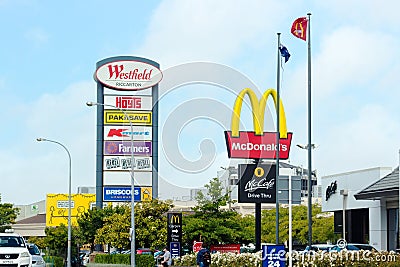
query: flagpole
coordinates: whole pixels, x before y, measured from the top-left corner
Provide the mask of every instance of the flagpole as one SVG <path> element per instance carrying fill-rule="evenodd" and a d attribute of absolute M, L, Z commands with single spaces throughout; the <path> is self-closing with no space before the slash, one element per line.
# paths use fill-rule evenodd
<path fill-rule="evenodd" d="M 281 44 L 280 43 L 280 37 L 281 33 L 277 33 L 278 40 L 277 55 L 277 91 L 276 108 L 276 112 L 277 116 L 276 121 L 277 134 L 276 139 L 276 243 L 278 246 L 279 242 L 279 156 L 280 128 L 280 119 L 279 121 L 280 115 L 280 67 L 281 57 L 279 49 Z"/>
<path fill-rule="evenodd" d="M 311 246 L 312 244 L 312 198 L 311 194 L 312 184 L 311 186 L 312 180 L 312 164 L 311 166 L 312 155 L 311 151 L 312 151 L 311 125 L 311 42 L 310 27 L 311 29 L 310 19 L 311 13 L 307 13 L 308 19 L 307 33 L 308 47 L 308 245 Z"/>

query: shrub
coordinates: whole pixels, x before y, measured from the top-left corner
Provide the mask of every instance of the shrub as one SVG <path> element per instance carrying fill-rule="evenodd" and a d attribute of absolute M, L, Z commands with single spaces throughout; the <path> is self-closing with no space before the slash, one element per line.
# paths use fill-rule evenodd
<path fill-rule="evenodd" d="M 43 256 L 44 261 L 50 265 L 52 265 L 54 267 L 63 267 L 64 265 L 64 259 L 62 257 L 56 256 Z"/>
<path fill-rule="evenodd" d="M 261 252 L 256 253 L 243 253 L 239 254 L 231 253 L 217 253 L 211 254 L 211 263 L 210 267 L 227 267 L 225 266 L 234 267 L 244 267 L 242 266 L 251 267 L 261 267 Z M 183 256 L 179 258 L 174 258 L 174 266 L 196 266 L 196 261 L 197 253 L 193 254 L 188 254 Z"/>
<path fill-rule="evenodd" d="M 338 252 L 316 252 L 303 254 L 298 252 L 293 252 L 293 267 L 329 267 L 333 266 L 340 267 L 354 266 L 355 267 L 368 267 L 372 266 L 379 267 L 400 267 L 400 255 L 393 252 L 381 251 L 382 252 L 360 251 L 344 251 Z M 212 262 L 210 267 L 244 267 L 260 267 L 262 263 L 262 256 L 261 251 L 254 253 L 243 253 L 239 254 L 229 253 L 218 253 L 212 254 Z M 191 253 L 175 259 L 174 260 L 174 266 L 196 266 L 196 254 Z M 286 258 L 288 258 L 288 254 L 286 254 Z"/>
<path fill-rule="evenodd" d="M 95 263 L 110 264 L 119 264 L 130 265 L 130 259 L 131 255 L 129 254 L 96 254 L 95 259 Z M 135 257 L 136 266 L 139 267 L 153 267 L 154 265 L 154 259 L 152 255 L 143 254 L 137 254 Z"/>

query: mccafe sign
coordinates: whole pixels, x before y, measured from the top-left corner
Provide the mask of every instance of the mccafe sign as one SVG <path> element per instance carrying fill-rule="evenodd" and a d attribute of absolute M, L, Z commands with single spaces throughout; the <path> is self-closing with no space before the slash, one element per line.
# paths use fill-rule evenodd
<path fill-rule="evenodd" d="M 238 188 L 239 192 L 239 203 L 276 203 L 276 165 L 266 164 L 239 164 L 238 172 L 239 176 L 239 184 Z"/>

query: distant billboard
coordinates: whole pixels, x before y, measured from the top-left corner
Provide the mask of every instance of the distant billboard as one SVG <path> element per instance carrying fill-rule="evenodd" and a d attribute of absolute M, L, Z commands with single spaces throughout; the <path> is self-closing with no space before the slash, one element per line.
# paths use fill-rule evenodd
<path fill-rule="evenodd" d="M 60 226 L 61 224 L 68 225 L 69 199 L 69 194 L 47 194 L 46 201 L 46 226 Z M 77 222 L 77 218 L 90 209 L 91 205 L 96 202 L 96 194 L 71 194 L 71 224 L 76 226 Z"/>

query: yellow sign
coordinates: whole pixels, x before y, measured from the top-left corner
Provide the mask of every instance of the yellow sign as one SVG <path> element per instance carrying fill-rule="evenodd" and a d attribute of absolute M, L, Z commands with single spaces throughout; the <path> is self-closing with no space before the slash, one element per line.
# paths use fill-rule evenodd
<path fill-rule="evenodd" d="M 151 201 L 152 199 L 152 187 L 141 187 L 141 201 Z"/>
<path fill-rule="evenodd" d="M 171 215 L 170 222 L 172 224 L 178 224 L 180 223 L 180 219 L 179 215 L 175 214 L 177 215 Z"/>
<path fill-rule="evenodd" d="M 47 194 L 46 203 L 46 227 L 53 226 L 58 226 L 62 224 L 68 225 L 69 198 L 69 194 Z M 77 225 L 77 218 L 90 209 L 92 205 L 94 205 L 96 201 L 96 194 L 71 194 L 71 225 Z"/>
<path fill-rule="evenodd" d="M 148 111 L 149 112 L 131 111 L 125 111 L 125 113 L 121 111 L 115 110 L 105 110 L 104 113 L 104 124 L 128 124 L 128 126 L 131 122 L 133 125 L 152 125 L 152 112 Z"/>
<path fill-rule="evenodd" d="M 263 168 L 261 167 L 257 167 L 254 171 L 254 175 L 259 178 L 263 176 L 264 174 L 265 173 Z"/>
<path fill-rule="evenodd" d="M 232 137 L 239 137 L 239 128 L 240 116 L 243 100 L 246 94 L 249 96 L 253 113 L 253 120 L 254 130 L 256 135 L 263 135 L 264 121 L 264 116 L 267 100 L 270 95 L 272 96 L 275 105 L 275 109 L 277 109 L 277 92 L 273 89 L 269 89 L 265 91 L 263 95 L 259 101 L 255 93 L 249 88 L 244 88 L 239 94 L 235 101 L 231 124 Z M 280 124 L 280 128 L 279 130 L 280 134 L 280 138 L 287 138 L 287 134 L 286 119 L 283 105 L 281 99 L 279 105 L 280 112 L 279 116 Z"/>

